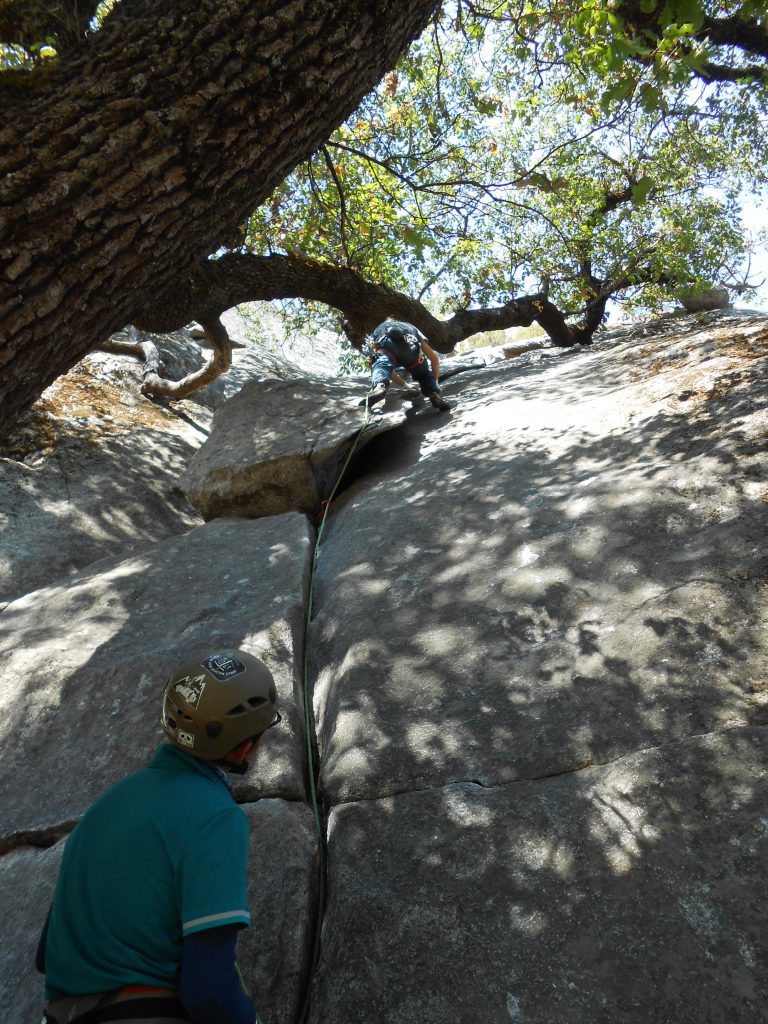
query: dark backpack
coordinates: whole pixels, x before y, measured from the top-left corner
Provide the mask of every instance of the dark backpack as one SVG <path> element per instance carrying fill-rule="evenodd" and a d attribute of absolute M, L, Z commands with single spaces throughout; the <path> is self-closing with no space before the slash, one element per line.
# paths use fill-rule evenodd
<path fill-rule="evenodd" d="M 417 336 L 413 333 L 404 329 L 407 325 L 396 323 L 388 324 L 378 339 L 378 346 L 390 351 L 395 355 L 398 364 L 407 367 L 417 363 L 421 355 L 421 345 Z"/>

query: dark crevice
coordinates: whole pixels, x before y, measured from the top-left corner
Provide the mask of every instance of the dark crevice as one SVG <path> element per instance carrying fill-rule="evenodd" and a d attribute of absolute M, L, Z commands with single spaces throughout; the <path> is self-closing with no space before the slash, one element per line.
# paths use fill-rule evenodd
<path fill-rule="evenodd" d="M 327 839 L 328 817 L 319 783 L 320 777 L 320 759 L 313 702 L 313 689 L 309 682 L 309 660 L 308 655 L 309 633 L 313 617 L 313 597 L 315 566 L 319 553 L 320 527 L 318 526 L 312 539 L 310 559 L 310 567 L 305 598 L 306 611 L 299 662 L 301 666 L 302 714 L 306 745 L 305 752 L 310 755 L 304 769 L 306 792 L 311 796 L 311 783 L 314 782 L 319 822 L 315 820 L 318 847 L 317 852 L 318 863 L 317 890 L 310 912 L 308 935 L 306 976 L 299 982 L 297 1024 L 302 1024 L 307 1020 L 310 1010 L 313 979 L 320 953 L 319 941 L 325 909 L 325 894 L 327 890 Z M 319 517 L 321 523 L 325 506 L 321 506 Z M 329 496 L 333 491 L 333 482 L 328 490 Z"/>
<path fill-rule="evenodd" d="M 405 420 L 399 419 L 390 426 L 378 427 L 379 407 L 372 413 L 370 424 L 339 445 L 334 455 L 325 459 L 322 464 L 313 467 L 315 487 L 321 503 L 314 513 L 319 517 L 322 513 L 324 504 L 335 490 L 334 499 L 358 482 L 367 478 L 376 478 L 399 468 L 404 470 L 417 461 L 425 434 L 442 428 L 445 423 L 445 414 L 435 410 L 425 401 L 405 399 L 398 395 L 391 409 L 387 408 L 384 414 L 403 412 Z M 361 411 L 361 429 L 365 421 L 364 411 Z M 366 435 L 377 428 L 378 432 L 370 436 Z M 350 449 L 354 451 L 347 464 Z"/>
<path fill-rule="evenodd" d="M 0 838 L 0 856 L 22 847 L 29 847 L 41 849 L 46 849 L 52 847 L 61 839 L 70 834 L 80 819 L 74 819 L 43 828 L 19 831 Z"/>
<path fill-rule="evenodd" d="M 321 516 L 327 501 L 333 493 L 335 499 L 342 493 L 360 480 L 373 476 L 389 463 L 400 447 L 401 441 L 398 436 L 403 432 L 405 425 L 399 425 L 366 440 L 364 434 L 357 434 L 352 438 L 340 445 L 335 455 L 313 470 L 316 491 L 319 497 L 319 505 L 314 511 L 316 517 Z M 346 461 L 354 445 L 354 450 L 348 462 Z"/>

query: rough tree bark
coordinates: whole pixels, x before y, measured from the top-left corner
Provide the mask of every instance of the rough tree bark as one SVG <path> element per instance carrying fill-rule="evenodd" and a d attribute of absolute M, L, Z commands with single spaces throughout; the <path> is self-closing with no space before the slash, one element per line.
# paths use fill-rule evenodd
<path fill-rule="evenodd" d="M 219 246 L 232 244 L 245 217 L 298 162 L 310 155 L 352 110 L 426 24 L 438 0 L 239 0 L 121 0 L 100 31 L 54 66 L 31 72 L 25 86 L 0 82 L 0 376 L 0 425 L 9 422 L 58 376 L 127 322 L 139 322 L 142 309 L 161 306 L 176 281 L 194 277 L 200 262 Z"/>

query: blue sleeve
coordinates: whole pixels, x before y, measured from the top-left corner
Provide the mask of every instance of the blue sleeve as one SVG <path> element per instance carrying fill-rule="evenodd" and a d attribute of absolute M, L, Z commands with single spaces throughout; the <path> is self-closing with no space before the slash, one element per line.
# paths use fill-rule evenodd
<path fill-rule="evenodd" d="M 235 950 L 238 928 L 235 924 L 193 933 L 184 939 L 183 944 L 179 997 L 193 1024 L 258 1024 L 254 1005 L 242 989 L 235 964 Z"/>

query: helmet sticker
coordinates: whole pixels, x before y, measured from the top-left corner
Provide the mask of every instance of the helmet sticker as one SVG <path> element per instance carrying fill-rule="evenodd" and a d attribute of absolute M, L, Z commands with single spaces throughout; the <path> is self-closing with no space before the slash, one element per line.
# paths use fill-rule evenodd
<path fill-rule="evenodd" d="M 215 678 L 220 681 L 226 681 L 235 676 L 246 671 L 245 667 L 239 659 L 227 653 L 218 653 L 204 660 L 201 664 Z"/>
<path fill-rule="evenodd" d="M 197 707 L 201 698 L 205 685 L 205 675 L 200 675 L 194 677 L 188 676 L 183 678 L 174 685 L 173 689 L 187 704 L 193 708 Z"/>
<path fill-rule="evenodd" d="M 192 748 L 194 745 L 194 736 L 188 732 L 178 729 L 176 736 L 177 742 L 181 745 Z"/>

